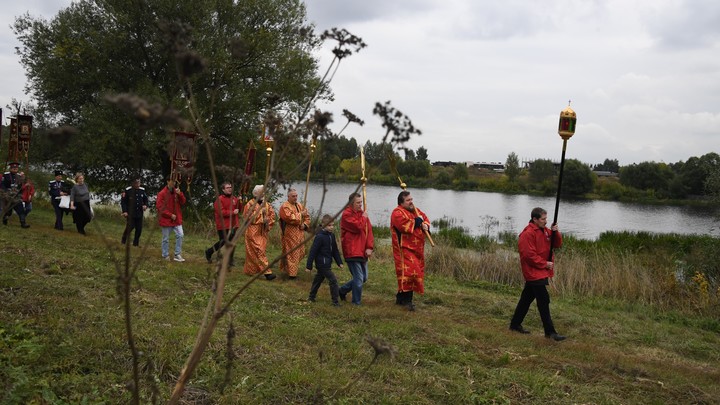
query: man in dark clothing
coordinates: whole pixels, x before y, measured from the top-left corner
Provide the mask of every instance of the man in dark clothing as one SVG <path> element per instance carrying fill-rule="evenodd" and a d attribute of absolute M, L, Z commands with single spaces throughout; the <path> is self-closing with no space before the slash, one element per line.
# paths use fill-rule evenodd
<path fill-rule="evenodd" d="M 48 186 L 49 194 L 51 198 L 51 203 L 54 209 L 55 215 L 55 222 L 54 229 L 63 230 L 63 215 L 69 211 L 60 207 L 61 197 L 69 195 L 69 186 L 62 180 L 63 172 L 59 170 L 54 171 L 55 179 L 49 182 Z"/>
<path fill-rule="evenodd" d="M 9 170 L 3 174 L 0 184 L 0 189 L 2 201 L 2 222 L 6 226 L 13 210 L 18 214 L 22 228 L 29 228 L 25 221 L 25 210 L 21 198 L 21 191 L 23 180 L 23 174 L 18 172 L 20 163 L 14 162 L 9 163 Z"/>
<path fill-rule="evenodd" d="M 133 180 L 132 185 L 126 188 L 121 197 L 121 202 L 122 216 L 128 220 L 121 241 L 124 246 L 132 230 L 135 230 L 133 242 L 133 246 L 139 246 L 139 242 L 142 231 L 144 212 L 148 206 L 148 196 L 141 184 L 141 180 L 138 178 Z"/>

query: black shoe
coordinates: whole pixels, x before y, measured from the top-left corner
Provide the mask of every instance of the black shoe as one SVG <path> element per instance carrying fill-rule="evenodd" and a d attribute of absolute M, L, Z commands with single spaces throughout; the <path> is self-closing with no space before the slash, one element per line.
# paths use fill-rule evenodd
<path fill-rule="evenodd" d="M 308 302 L 314 303 L 315 301 L 316 303 L 316 299 L 314 298 L 308 298 Z"/>
<path fill-rule="evenodd" d="M 275 279 L 277 276 L 273 274 L 265 274 L 265 276 L 266 280 L 270 281 Z"/>
<path fill-rule="evenodd" d="M 207 249 L 205 252 L 205 257 L 208 263 L 212 263 L 212 256 L 213 252 L 211 249 Z"/>
<path fill-rule="evenodd" d="M 340 307 L 340 303 L 338 302 L 333 302 L 332 306 L 333 305 L 335 307 Z"/>
<path fill-rule="evenodd" d="M 134 248 L 135 247 L 139 247 L 139 243 L 133 243 Z"/>
<path fill-rule="evenodd" d="M 8 223 L 8 221 L 7 217 L 3 217 L 2 220 L 3 225 L 7 225 Z"/>
<path fill-rule="evenodd" d="M 411 302 L 407 304 L 408 308 L 408 311 L 415 311 L 416 308 L 415 305 Z"/>
<path fill-rule="evenodd" d="M 339 296 L 340 300 L 345 301 L 346 301 L 346 299 L 347 293 L 345 293 L 339 292 Z"/>
<path fill-rule="evenodd" d="M 289 276 L 288 279 L 291 280 L 296 280 L 297 278 L 297 276 Z"/>
<path fill-rule="evenodd" d="M 560 335 L 556 333 L 551 333 L 553 334 L 546 334 L 545 337 L 551 339 L 555 340 L 553 341 L 558 341 L 558 342 L 566 339 L 566 336 Z"/>
<path fill-rule="evenodd" d="M 510 325 L 509 330 L 523 334 L 530 334 L 530 331 L 522 327 L 522 325 L 516 327 L 515 326 L 511 326 Z"/>
<path fill-rule="evenodd" d="M 28 228 L 31 226 L 25 223 L 22 223 L 21 226 L 21 228 Z"/>

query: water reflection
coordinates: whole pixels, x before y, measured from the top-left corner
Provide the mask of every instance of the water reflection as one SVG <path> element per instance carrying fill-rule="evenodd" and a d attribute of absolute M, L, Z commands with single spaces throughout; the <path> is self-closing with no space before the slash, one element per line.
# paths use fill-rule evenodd
<path fill-rule="evenodd" d="M 703 234 L 720 236 L 720 222 L 713 209 L 701 207 L 654 206 L 605 201 L 583 201 L 561 200 L 558 218 L 561 231 L 585 239 L 595 239 L 604 231 L 645 231 L 659 233 Z M 432 220 L 444 217 L 456 219 L 458 225 L 465 227 L 474 235 L 482 235 L 486 233 L 490 216 L 499 223 L 491 229 L 490 236 L 496 236 L 499 231 L 519 232 L 529 220 L 530 211 L 537 206 L 545 208 L 550 219 L 554 216 L 555 198 L 482 192 L 426 189 L 409 189 L 413 194 L 415 202 Z M 398 187 L 367 185 L 369 215 L 373 224 L 388 226 L 390 214 L 397 204 L 397 195 L 402 190 Z M 329 184 L 322 213 L 333 213 L 341 209 L 347 201 L 349 194 L 357 189 L 355 184 Z M 311 182 L 308 193 L 308 209 L 318 213 L 323 184 Z M 295 185 L 303 199 L 304 185 Z"/>

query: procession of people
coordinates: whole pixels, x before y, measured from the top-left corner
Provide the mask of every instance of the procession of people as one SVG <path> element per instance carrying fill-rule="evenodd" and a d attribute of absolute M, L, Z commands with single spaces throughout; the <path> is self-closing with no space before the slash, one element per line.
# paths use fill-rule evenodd
<path fill-rule="evenodd" d="M 277 278 L 269 264 L 267 249 L 271 232 L 279 215 L 280 224 L 281 258 L 278 268 L 287 280 L 296 280 L 301 260 L 306 259 L 306 271 L 317 270 L 307 300 L 315 303 L 320 285 L 328 279 L 332 304 L 338 306 L 350 296 L 352 305 L 362 306 L 363 285 L 369 280 L 368 265 L 375 249 L 373 229 L 361 195 L 356 192 L 351 193 L 340 216 L 340 249 L 334 234 L 334 217 L 325 214 L 316 230 L 309 229 L 312 219 L 306 207 L 298 201 L 298 192 L 293 187 L 288 190 L 286 199 L 276 212 L 264 185 L 256 185 L 252 191 L 253 197 L 244 203 L 241 195 L 235 195 L 232 183 L 223 182 L 213 206 L 214 220 L 218 240 L 203 252 L 207 263 L 213 263 L 212 257 L 230 241 L 235 241 L 229 252 L 228 268 L 234 267 L 236 244 L 243 244 L 245 249 L 243 272 L 249 276 L 261 275 L 269 282 Z M 559 342 L 567 338 L 556 331 L 550 315 L 550 298 L 546 287 L 554 274 L 554 258 L 551 252 L 551 238 L 556 248 L 562 246 L 562 237 L 556 224 L 546 228 L 547 213 L 542 207 L 532 209 L 530 222 L 519 235 L 518 248 L 525 285 L 510 322 L 509 330 L 523 334 L 531 333 L 521 325 L 532 303 L 536 302 L 546 337 Z M 416 311 L 415 294 L 425 294 L 425 246 L 430 237 L 431 220 L 417 207 L 411 192 L 404 190 L 397 195 L 397 206 L 393 209 L 389 219 L 391 242 L 397 285 L 395 304 L 409 311 Z M 94 217 L 89 190 L 83 173 L 76 173 L 72 185 L 63 180 L 64 172 L 57 169 L 48 185 L 48 193 L 55 217 L 54 229 L 63 231 L 63 216 L 70 213 L 79 234 L 86 235 L 85 227 Z M 182 211 L 188 200 L 176 180 L 171 177 L 156 196 L 157 221 L 161 231 L 161 257 L 166 260 L 185 262 L 182 252 L 184 235 Z M 31 210 L 35 189 L 30 177 L 19 171 L 18 162 L 11 162 L 0 183 L 0 208 L 3 224 L 7 225 L 13 213 L 17 214 L 21 228 L 29 228 L 27 217 Z M 152 201 L 136 176 L 120 195 L 121 214 L 126 222 L 121 242 L 139 246 L 143 228 L 143 221 Z M 351 279 L 340 285 L 332 269 L 333 262 L 343 269 L 343 257 Z M 314 242 L 306 258 L 305 241 L 314 238 Z M 174 250 L 170 251 L 170 233 L 175 235 Z M 245 230 L 241 236 L 236 235 L 239 229 Z"/>

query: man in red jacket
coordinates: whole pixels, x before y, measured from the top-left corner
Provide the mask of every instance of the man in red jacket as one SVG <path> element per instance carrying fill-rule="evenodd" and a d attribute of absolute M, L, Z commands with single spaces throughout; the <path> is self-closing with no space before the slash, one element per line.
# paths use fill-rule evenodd
<path fill-rule="evenodd" d="M 205 256 L 208 262 L 212 264 L 212 256 L 215 251 L 219 251 L 224 244 L 226 240 L 230 241 L 234 238 L 239 224 L 239 216 L 242 209 L 242 204 L 239 198 L 233 196 L 233 186 L 228 182 L 221 184 L 221 192 L 214 204 L 214 209 L 216 228 L 219 240 L 212 246 L 205 251 Z M 234 267 L 234 254 L 235 250 L 234 247 L 230 253 L 230 258 L 229 265 Z"/>
<path fill-rule="evenodd" d="M 352 304 L 361 305 L 362 288 L 368 277 L 367 261 L 374 251 L 374 239 L 371 224 L 366 211 L 363 210 L 361 195 L 354 192 L 349 197 L 348 204 L 342 214 L 340 227 L 341 233 L 341 243 L 344 257 L 348 268 L 353 278 L 339 288 L 339 297 L 345 302 L 347 293 L 352 291 Z"/>
<path fill-rule="evenodd" d="M 167 182 L 167 186 L 160 191 L 157 197 L 156 206 L 158 214 L 159 225 L 162 230 L 162 255 L 164 260 L 170 260 L 169 251 L 169 243 L 170 231 L 174 232 L 176 240 L 174 254 L 174 260 L 178 262 L 183 262 L 186 260 L 181 256 L 182 244 L 184 235 L 182 225 L 182 214 L 181 207 L 185 204 L 186 200 L 185 196 L 177 186 L 175 180 L 171 178 Z"/>
<path fill-rule="evenodd" d="M 537 304 L 546 337 L 559 342 L 567 338 L 558 334 L 555 329 L 551 318 L 549 306 L 550 298 L 546 287 L 554 274 L 554 255 L 551 256 L 551 239 L 554 235 L 553 246 L 559 248 L 562 244 L 562 237 L 556 224 L 552 224 L 552 229 L 546 228 L 547 218 L 547 211 L 538 207 L 532 210 L 530 222 L 519 235 L 518 246 L 522 271 L 526 283 L 510 323 L 510 330 L 525 334 L 531 333 L 522 327 L 522 323 L 533 300 L 537 300 Z"/>

